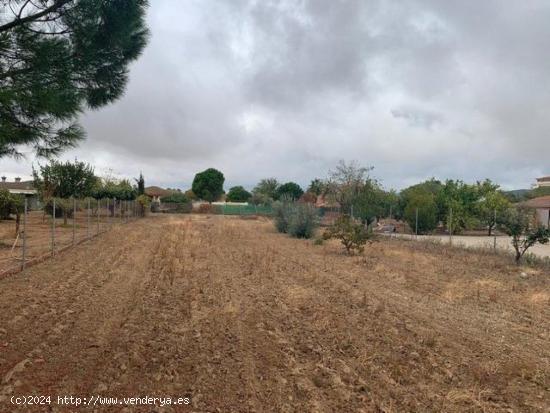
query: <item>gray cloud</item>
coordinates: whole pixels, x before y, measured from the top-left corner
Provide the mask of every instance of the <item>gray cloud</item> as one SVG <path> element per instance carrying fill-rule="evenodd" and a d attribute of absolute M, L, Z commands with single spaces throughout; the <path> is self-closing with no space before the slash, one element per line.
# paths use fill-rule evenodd
<path fill-rule="evenodd" d="M 458 178 L 471 181 L 488 177 L 508 187 L 527 187 L 537 175 L 550 173 L 548 162 L 550 125 L 545 112 L 550 103 L 550 60 L 546 58 L 550 43 L 550 4 L 534 0 L 524 2 L 478 1 L 444 2 L 433 0 L 378 1 L 374 0 L 269 0 L 205 1 L 154 0 L 148 16 L 153 36 L 144 56 L 131 68 L 130 84 L 124 98 L 111 107 L 82 116 L 89 138 L 81 147 L 64 155 L 93 162 L 100 173 L 112 168 L 122 176 L 135 176 L 143 169 L 149 184 L 188 187 L 196 171 L 213 165 L 224 171 L 229 184 L 251 186 L 262 177 L 273 176 L 306 184 L 312 178 L 322 176 L 342 157 L 375 166 L 375 173 L 387 186 L 400 188 L 427 177 Z M 3 159 L 2 173 L 29 175 L 31 159 L 21 163 Z"/>

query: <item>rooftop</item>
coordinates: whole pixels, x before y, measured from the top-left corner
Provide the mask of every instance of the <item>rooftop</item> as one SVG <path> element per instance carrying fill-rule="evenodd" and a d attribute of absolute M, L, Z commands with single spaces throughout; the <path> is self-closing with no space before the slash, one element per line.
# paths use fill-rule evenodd
<path fill-rule="evenodd" d="M 550 195 L 548 196 L 543 196 L 535 198 L 534 198 L 523 203 L 524 206 L 532 208 L 550 208 Z"/>

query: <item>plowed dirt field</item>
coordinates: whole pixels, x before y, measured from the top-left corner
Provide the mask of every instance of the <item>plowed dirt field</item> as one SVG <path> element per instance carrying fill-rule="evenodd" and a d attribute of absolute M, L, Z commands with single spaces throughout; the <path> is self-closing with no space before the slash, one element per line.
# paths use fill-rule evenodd
<path fill-rule="evenodd" d="M 367 247 L 364 256 L 346 257 L 335 242 L 317 246 L 310 241 L 297 240 L 275 233 L 270 221 L 211 216 L 154 216 L 111 231 L 14 276 L 0 280 L 0 412 L 83 412 L 488 412 L 550 412 L 550 273 L 532 270 L 520 277 L 520 269 L 498 257 L 397 240 L 382 240 Z M 18 406 L 11 403 L 12 397 L 25 395 L 76 396 L 137 397 L 150 396 L 191 397 L 191 404 L 184 406 L 58 406 Z"/>

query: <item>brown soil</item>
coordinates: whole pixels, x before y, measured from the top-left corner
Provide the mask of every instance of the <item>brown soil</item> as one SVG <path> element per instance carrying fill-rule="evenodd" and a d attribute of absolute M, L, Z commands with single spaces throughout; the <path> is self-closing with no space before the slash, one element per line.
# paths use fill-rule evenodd
<path fill-rule="evenodd" d="M 193 215 L 152 217 L 113 230 L 26 271 L 0 281 L 0 411 L 122 411 L 116 408 L 77 409 L 16 407 L 8 403 L 11 395 L 21 395 L 192 396 L 192 406 L 155 408 L 130 407 L 123 411 L 247 412 L 550 412 L 550 275 L 533 270 L 521 278 L 517 267 L 499 261 L 499 257 L 387 239 L 370 245 L 364 256 L 347 257 L 335 243 L 320 246 L 274 233 L 270 221 Z"/>

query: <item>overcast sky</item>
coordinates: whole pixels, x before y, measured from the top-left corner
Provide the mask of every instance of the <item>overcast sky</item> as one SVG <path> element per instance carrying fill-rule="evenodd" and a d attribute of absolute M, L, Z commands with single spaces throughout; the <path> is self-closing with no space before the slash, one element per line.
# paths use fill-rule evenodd
<path fill-rule="evenodd" d="M 469 182 L 490 177 L 506 188 L 528 188 L 535 177 L 550 173 L 550 2 L 530 0 L 517 1 L 315 0 L 306 1 L 232 0 L 152 0 L 148 17 L 152 38 L 141 59 L 133 65 L 126 95 L 114 105 L 81 117 L 89 137 L 78 149 L 67 152 L 63 157 L 91 162 L 100 175 L 110 170 L 122 177 L 135 177 L 142 169 L 148 185 L 188 188 L 196 171 L 215 166 L 225 174 L 227 187 L 240 184 L 250 188 L 261 178 L 273 176 L 282 181 L 294 180 L 305 186 L 314 177 L 324 177 L 340 158 L 375 167 L 373 174 L 387 187 L 399 189 L 429 177 L 462 179 Z M 1 171 L 9 177 L 30 175 L 32 156 L 21 162 L 2 159 Z"/>

